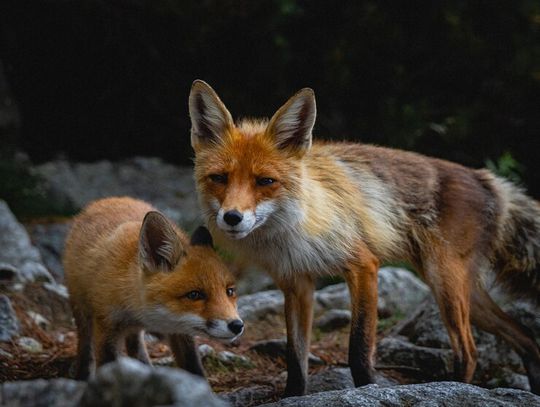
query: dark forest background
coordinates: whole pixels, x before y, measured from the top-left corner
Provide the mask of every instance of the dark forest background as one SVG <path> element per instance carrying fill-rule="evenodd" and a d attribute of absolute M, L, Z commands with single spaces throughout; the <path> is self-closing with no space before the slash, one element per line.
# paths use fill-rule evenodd
<path fill-rule="evenodd" d="M 204 0 L 197 1 L 175 0 L 1 0 L 0 5 L 0 60 L 6 80 L 4 110 L 16 111 L 15 120 L 3 122 L 0 151 L 4 164 L 18 149 L 28 153 L 34 164 L 60 156 L 75 160 L 119 159 L 135 155 L 158 156 L 176 164 L 191 165 L 187 97 L 193 79 L 205 79 L 215 88 L 234 115 L 269 116 L 300 87 L 311 86 L 317 94 L 318 118 L 314 134 L 316 138 L 354 140 L 412 150 L 479 168 L 486 165 L 525 184 L 533 196 L 540 197 L 540 5 L 540 1 L 386 1 Z"/>

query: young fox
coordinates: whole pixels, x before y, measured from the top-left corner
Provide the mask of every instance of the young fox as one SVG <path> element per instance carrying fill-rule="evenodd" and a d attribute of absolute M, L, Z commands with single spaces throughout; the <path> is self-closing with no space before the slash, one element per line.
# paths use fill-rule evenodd
<path fill-rule="evenodd" d="M 65 274 L 78 333 L 78 363 L 76 377 L 84 380 L 90 373 L 93 349 L 98 367 L 116 357 L 121 339 L 125 339 L 127 353 L 146 363 L 150 363 L 144 342 L 143 329 L 167 335 L 178 366 L 199 375 L 204 375 L 192 335 L 204 335 L 230 341 L 242 333 L 244 325 L 236 310 L 236 296 L 233 278 L 212 247 L 212 239 L 207 229 L 201 227 L 193 235 L 190 242 L 178 228 L 146 202 L 125 197 L 96 200 L 76 217 L 66 241 L 64 259 Z"/>
<path fill-rule="evenodd" d="M 431 288 L 440 308 L 455 356 L 454 371 L 457 379 L 470 382 L 476 365 L 476 353 L 470 322 L 505 339 L 522 358 L 533 392 L 540 393 L 540 349 L 531 333 L 504 313 L 491 299 L 481 283 L 491 276 L 515 294 L 540 302 L 540 206 L 517 187 L 485 170 L 474 170 L 449 162 L 407 152 L 353 143 L 312 143 L 312 132 L 317 111 L 312 89 L 302 89 L 285 103 L 270 120 L 243 120 L 235 124 L 229 112 L 211 87 L 202 81 L 194 81 L 189 98 L 189 107 L 192 124 L 191 142 L 195 152 L 195 175 L 200 202 L 214 236 L 232 251 L 255 262 L 270 273 L 284 293 L 288 343 L 287 353 L 288 373 L 286 395 L 304 394 L 306 387 L 307 357 L 310 340 L 314 278 L 325 273 L 343 273 L 351 294 L 352 316 L 349 349 L 349 363 L 356 386 L 373 382 L 373 364 L 376 336 L 377 302 L 377 270 L 382 261 L 404 260 L 412 264 Z"/>

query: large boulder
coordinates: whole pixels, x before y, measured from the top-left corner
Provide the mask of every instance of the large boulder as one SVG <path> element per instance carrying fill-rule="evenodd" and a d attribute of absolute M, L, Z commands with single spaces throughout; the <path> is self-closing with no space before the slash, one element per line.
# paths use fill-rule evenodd
<path fill-rule="evenodd" d="M 12 266 L 16 271 L 15 279 L 23 283 L 39 281 L 54 283 L 54 279 L 43 264 L 39 251 L 32 245 L 29 237 L 25 229 L 17 220 L 5 202 L 0 200 L 0 229 L 3 233 L 0 233 L 0 263 L 4 263 Z"/>
<path fill-rule="evenodd" d="M 109 405 L 116 406 L 123 406 L 142 407 L 160 405 L 191 406 L 224 407 L 228 404 L 213 394 L 207 382 L 202 378 L 182 370 L 163 367 L 151 367 L 131 358 L 120 358 L 116 361 L 105 365 L 98 370 L 95 378 L 90 380 L 81 400 L 80 406 L 84 407 Z"/>
<path fill-rule="evenodd" d="M 453 378 L 452 352 L 446 328 L 442 321 L 438 307 L 433 299 L 429 298 L 413 313 L 409 317 L 398 324 L 391 330 L 390 335 L 379 341 L 377 356 L 379 366 L 396 365 L 404 369 L 410 369 L 415 375 L 424 379 L 449 379 Z M 519 387 L 525 390 L 529 389 L 528 383 L 522 379 L 523 369 L 521 360 L 508 344 L 501 339 L 493 335 L 477 329 L 473 325 L 473 331 L 478 353 L 478 362 L 472 383 L 490 387 L 503 386 Z M 521 322 L 527 325 L 534 331 L 538 330 L 540 320 L 529 305 L 520 302 L 508 303 L 506 308 L 509 314 L 513 314 Z"/>
<path fill-rule="evenodd" d="M 540 397 L 528 392 L 518 390 L 502 388 L 490 390 L 467 384 L 452 382 L 435 382 L 431 383 L 386 387 L 381 387 L 377 385 L 370 385 L 359 388 L 333 391 L 312 394 L 307 396 L 286 398 L 278 402 L 262 405 L 266 407 L 365 407 L 408 406 L 437 407 L 441 406 L 452 407 L 475 407 L 480 406 L 485 407 L 528 406 L 532 407 L 540 406 Z"/>
<path fill-rule="evenodd" d="M 406 314 L 414 310 L 423 300 L 429 292 L 428 287 L 408 270 L 392 267 L 382 267 L 378 273 L 378 309 L 379 315 L 386 316 L 397 314 Z M 325 309 L 350 309 L 350 295 L 345 283 L 341 283 L 325 287 L 318 291 L 315 297 L 318 303 Z"/>
<path fill-rule="evenodd" d="M 39 379 L 37 380 L 7 382 L 0 385 L 0 405 L 14 407 L 48 407 L 52 406 L 73 407 L 77 406 L 80 399 L 86 387 L 86 383 L 68 379 L 55 379 L 51 380 Z"/>
<path fill-rule="evenodd" d="M 416 308 L 428 294 L 429 290 L 426 285 L 417 278 L 410 271 L 403 269 L 386 267 L 380 269 L 378 274 L 379 294 L 378 310 L 380 315 L 387 316 L 398 314 L 402 315 L 410 312 Z M 280 290 L 269 290 L 239 297 L 238 304 L 240 314 L 245 320 L 254 321 L 263 318 L 269 314 L 278 314 L 283 313 L 284 298 Z M 350 296 L 346 283 L 340 283 L 328 286 L 315 292 L 315 305 L 318 310 L 336 310 L 350 309 Z"/>
<path fill-rule="evenodd" d="M 15 336 L 19 335 L 20 329 L 20 325 L 17 317 L 14 311 L 10 299 L 6 296 L 0 293 L 0 341 L 8 341 L 12 340 Z"/>
<path fill-rule="evenodd" d="M 63 255 L 65 239 L 71 224 L 70 222 L 57 223 L 31 224 L 26 226 L 28 232 L 33 243 L 40 252 L 44 264 L 51 273 L 56 281 L 61 284 L 64 280 L 64 274 L 62 262 L 62 255 Z"/>
<path fill-rule="evenodd" d="M 58 196 L 65 196 L 77 206 L 81 208 L 94 200 L 106 197 L 126 195 L 144 200 L 154 205 L 172 219 L 186 229 L 192 229 L 201 222 L 193 177 L 193 172 L 191 168 L 179 167 L 166 163 L 158 158 L 146 158 L 137 157 L 119 162 L 101 161 L 93 163 L 72 163 L 62 160 L 53 161 L 34 167 L 35 172 L 45 178 L 50 186 L 51 190 L 56 191 Z"/>

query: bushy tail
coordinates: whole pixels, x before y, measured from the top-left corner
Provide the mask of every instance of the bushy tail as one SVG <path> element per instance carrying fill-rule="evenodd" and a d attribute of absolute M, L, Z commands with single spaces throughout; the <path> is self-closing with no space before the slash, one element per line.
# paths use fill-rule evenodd
<path fill-rule="evenodd" d="M 500 204 L 499 225 L 499 232 L 495 251 L 494 268 L 496 272 L 496 282 L 503 286 L 512 296 L 531 300 L 540 307 L 540 204 L 526 195 L 522 189 L 509 182 L 495 177 L 495 185 L 498 192 Z"/>

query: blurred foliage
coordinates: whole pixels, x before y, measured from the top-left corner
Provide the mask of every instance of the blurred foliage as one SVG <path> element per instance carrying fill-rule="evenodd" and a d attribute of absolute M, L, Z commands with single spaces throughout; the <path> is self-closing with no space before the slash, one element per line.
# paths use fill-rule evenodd
<path fill-rule="evenodd" d="M 176 163 L 190 164 L 189 126 L 186 100 L 192 80 L 202 78 L 215 88 L 234 115 L 270 116 L 295 90 L 308 85 L 316 90 L 319 116 L 314 134 L 318 138 L 355 140 L 408 149 L 478 167 L 483 166 L 487 157 L 502 157 L 506 151 L 527 169 L 522 178 L 533 194 L 540 195 L 540 161 L 535 157 L 540 146 L 540 4 L 537 0 L 418 2 L 364 0 L 332 3 L 321 0 L 201 0 L 79 0 L 73 3 L 62 0 L 4 0 L 0 6 L 0 55 L 23 119 L 18 145 L 36 161 L 52 158 L 60 151 L 75 159 L 90 160 L 154 154 Z"/>
<path fill-rule="evenodd" d="M 508 179 L 517 184 L 521 184 L 522 180 L 522 175 L 524 172 L 524 166 L 517 162 L 514 158 L 509 152 L 505 152 L 502 156 L 500 156 L 496 162 L 495 162 L 490 159 L 486 159 L 486 168 L 490 169 L 493 172 Z"/>

